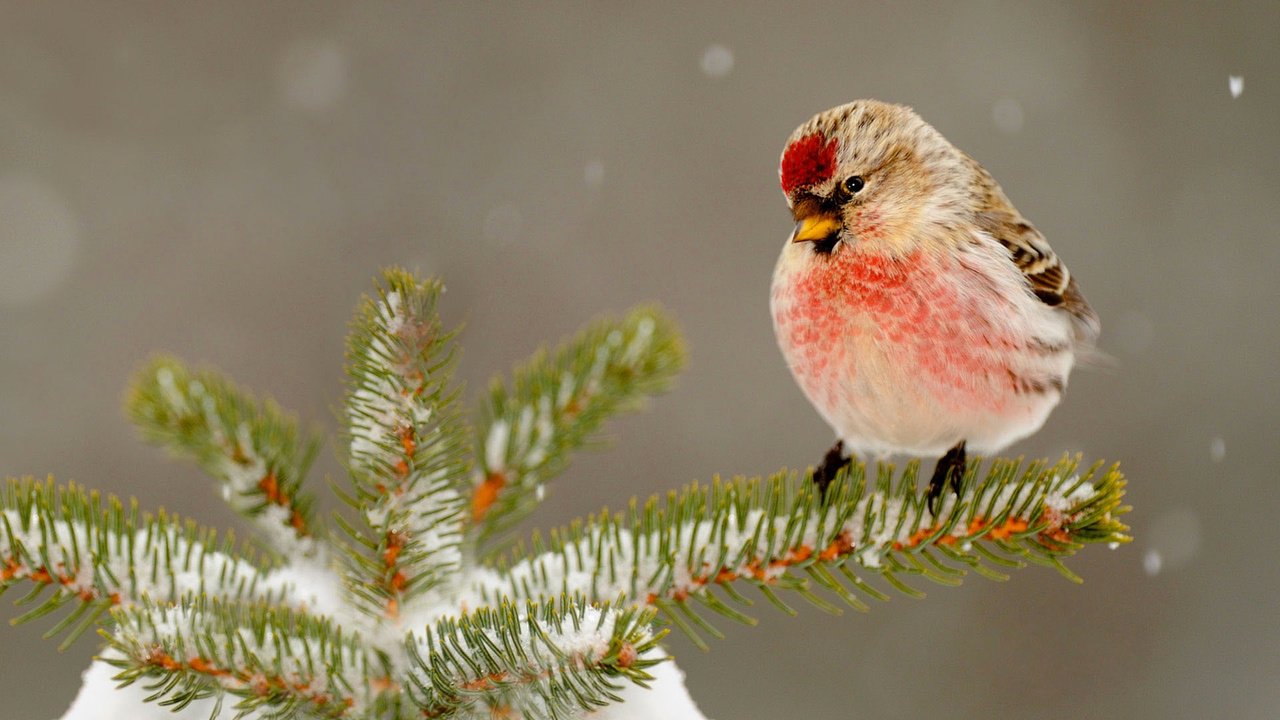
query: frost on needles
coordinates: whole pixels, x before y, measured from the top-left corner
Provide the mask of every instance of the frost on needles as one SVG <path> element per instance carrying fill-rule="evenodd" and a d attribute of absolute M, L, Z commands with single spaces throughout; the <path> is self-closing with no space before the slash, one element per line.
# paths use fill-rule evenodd
<path fill-rule="evenodd" d="M 1125 542 L 1123 479 L 1115 467 L 1079 467 L 1079 461 L 970 463 L 961 492 L 932 515 L 916 485 L 917 463 L 900 470 L 852 465 L 821 495 L 803 472 L 697 484 L 510 545 L 512 527 L 534 509 L 575 450 L 598 441 L 605 420 L 666 389 L 684 361 L 675 325 L 655 307 L 597 321 L 552 351 L 540 351 L 494 384 L 471 413 L 464 412 L 452 376 L 456 336 L 438 318 L 439 282 L 388 269 L 358 310 L 347 343 L 344 445 L 349 484 L 339 495 L 351 507 L 325 524 L 315 515 L 307 475 L 320 438 L 271 401 L 258 398 L 212 370 L 192 370 L 176 358 L 157 357 L 138 373 L 128 411 L 146 439 L 196 463 L 215 479 L 226 502 L 253 521 L 260 542 L 249 546 L 162 510 L 152 513 L 71 484 L 20 478 L 0 488 L 0 590 L 22 590 L 20 623 L 46 617 L 65 646 L 93 627 L 106 642 L 67 718 L 211 717 L 400 719 L 415 718 L 701 718 L 658 642 L 674 626 L 704 648 L 722 619 L 752 624 L 753 595 L 790 614 L 796 598 L 837 614 L 842 606 L 863 610 L 897 592 L 918 597 L 917 579 L 955 586 L 970 570 L 995 579 L 1031 562 L 1078 580 L 1060 561 L 1087 543 Z"/>

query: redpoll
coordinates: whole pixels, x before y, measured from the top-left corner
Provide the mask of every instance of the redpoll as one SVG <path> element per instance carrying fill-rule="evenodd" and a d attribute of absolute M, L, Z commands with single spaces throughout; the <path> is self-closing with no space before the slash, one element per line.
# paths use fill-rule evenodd
<path fill-rule="evenodd" d="M 1061 398 L 1077 355 L 1092 348 L 1100 323 L 1068 271 L 1036 229 L 1014 207 L 988 172 L 907 107 L 863 99 L 816 115 L 793 132 L 781 157 L 780 180 L 796 224 L 779 258 L 773 279 L 771 305 L 777 339 L 792 373 L 807 397 L 836 432 L 837 443 L 816 476 L 823 489 L 842 460 L 843 446 L 865 455 L 944 455 L 933 473 L 929 495 L 931 508 L 946 483 L 958 492 L 968 448 L 982 453 L 995 452 L 1039 429 Z"/>

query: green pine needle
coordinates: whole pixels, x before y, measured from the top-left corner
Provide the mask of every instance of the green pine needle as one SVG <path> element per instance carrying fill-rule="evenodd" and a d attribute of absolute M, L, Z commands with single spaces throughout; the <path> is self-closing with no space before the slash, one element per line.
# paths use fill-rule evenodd
<path fill-rule="evenodd" d="M 42 602 L 12 621 L 16 624 L 32 621 L 69 607 L 69 611 L 46 635 L 66 634 L 63 649 L 100 620 L 107 609 L 144 598 L 176 600 L 188 593 L 200 592 L 209 597 L 257 599 L 266 603 L 280 599 L 280 593 L 263 585 L 266 569 L 249 550 L 238 552 L 230 532 L 220 539 L 215 531 L 163 512 L 140 514 L 135 500 L 127 507 L 112 495 L 104 499 L 75 485 L 60 486 L 27 478 L 0 484 L 0 593 L 19 585 L 30 585 L 29 593 L 18 603 L 33 604 L 43 596 Z"/>
<path fill-rule="evenodd" d="M 176 358 L 156 356 L 134 378 L 127 402 L 127 412 L 146 440 L 193 460 L 222 484 L 224 495 L 236 511 L 270 524 L 302 540 L 316 533 L 313 497 L 301 488 L 321 440 L 313 431 L 302 431 L 296 419 L 269 399 L 260 401 L 214 370 L 192 371 Z"/>
<path fill-rule="evenodd" d="M 352 493 L 347 500 L 359 514 L 362 523 L 340 522 L 352 541 L 347 546 L 349 587 L 363 609 L 375 617 L 397 617 L 405 603 L 456 577 L 460 569 L 464 497 L 457 490 L 468 473 L 468 434 L 457 413 L 458 390 L 452 385 L 456 332 L 444 331 L 436 307 L 443 286 L 436 280 L 421 281 L 403 270 L 385 270 L 376 296 L 363 299 L 347 342 L 348 391 L 346 397 Z"/>
<path fill-rule="evenodd" d="M 564 720 L 619 700 L 617 679 L 643 684 L 653 678 L 646 670 L 667 658 L 654 655 L 663 633 L 652 630 L 653 610 L 641 608 L 617 608 L 608 603 L 590 604 L 582 597 L 561 596 L 555 599 L 520 604 L 502 602 L 453 618 L 444 618 L 420 636 L 411 637 L 406 645 L 412 663 L 407 694 L 426 718 L 474 717 L 481 708 L 505 708 L 528 720 Z"/>
<path fill-rule="evenodd" d="M 48 621 L 63 647 L 97 626 L 120 684 L 141 683 L 147 699 L 177 710 L 201 703 L 216 716 L 225 703 L 235 716 L 361 720 L 517 716 L 530 720 L 566 720 L 621 700 L 624 687 L 650 684 L 667 623 L 702 647 L 723 634 L 717 616 L 749 626 L 753 597 L 792 615 L 797 598 L 835 615 L 847 607 L 863 612 L 895 592 L 919 598 L 924 581 L 954 587 L 971 571 L 997 580 L 1028 564 L 1045 565 L 1078 582 L 1062 561 L 1088 543 L 1125 543 L 1123 477 L 1114 467 L 1081 469 L 1078 460 L 973 462 L 956 497 L 948 497 L 935 518 L 917 487 L 918 465 L 848 468 L 820 495 L 809 476 L 790 473 L 696 485 L 539 535 L 490 568 L 475 559 L 538 504 L 542 487 L 566 467 L 573 452 L 597 441 L 604 421 L 667 388 L 685 357 L 674 323 L 653 307 L 594 323 L 552 352 L 540 352 L 488 392 L 474 428 L 462 420 L 452 376 L 457 350 L 437 311 L 441 284 L 392 268 L 359 307 L 347 342 L 346 434 L 352 515 L 334 517 L 345 539 L 318 532 L 302 484 L 319 441 L 270 400 L 258 400 L 212 370 L 192 371 L 175 359 L 157 357 L 137 376 L 127 407 L 146 438 L 194 461 L 221 481 L 230 504 L 254 519 L 285 566 L 272 570 L 232 540 L 162 511 L 153 515 L 71 485 L 13 479 L 0 487 L 0 591 L 23 586 L 18 622 Z"/>
<path fill-rule="evenodd" d="M 474 589 L 485 600 L 579 592 L 591 598 L 619 597 L 632 604 L 657 606 L 666 620 L 703 646 L 700 635 L 719 635 L 697 612 L 704 608 L 736 621 L 751 623 L 753 619 L 721 600 L 718 592 L 743 605 L 735 584 L 755 585 L 768 601 L 789 614 L 796 612 L 781 597 L 789 592 L 830 613 L 840 610 L 816 591 L 825 589 L 847 606 L 866 611 L 865 597 L 883 601 L 889 597 L 860 578 L 857 571 L 882 578 L 888 586 L 909 597 L 924 598 L 909 578 L 919 577 L 944 586 L 957 586 L 969 569 L 996 580 L 1007 577 L 986 563 L 1017 569 L 1028 562 L 1049 565 L 1074 582 L 1079 578 L 1060 562 L 1086 544 L 1128 542 L 1127 527 L 1120 522 L 1124 478 L 1115 467 L 1102 471 L 1099 464 L 1081 472 L 1078 459 L 1065 458 L 1057 463 L 994 460 L 980 479 L 978 461 L 971 464 L 958 497 L 950 497 L 936 518 L 929 512 L 924 494 L 916 488 L 916 462 L 895 476 L 892 467 L 881 465 L 873 482 L 859 463 L 842 472 L 821 499 L 809 477 L 783 473 L 764 479 L 741 479 L 696 486 L 615 515 L 605 512 L 550 534 L 548 543 L 536 537 L 533 551 L 520 551 L 498 563 L 499 579 L 487 578 Z"/>
<path fill-rule="evenodd" d="M 508 383 L 496 378 L 480 410 L 476 438 L 478 477 L 464 489 L 472 496 L 471 514 L 481 543 L 497 537 L 531 512 L 540 500 L 542 486 L 566 469 L 572 452 L 595 441 L 606 418 L 640 406 L 645 398 L 665 391 L 685 362 L 684 348 L 674 322 L 657 307 L 638 307 L 621 319 L 601 318 L 552 351 L 540 350 L 518 367 Z"/>
<path fill-rule="evenodd" d="M 393 700 L 376 689 L 375 674 L 360 636 L 338 628 L 326 620 L 264 604 L 225 603 L 210 599 L 186 597 L 175 603 L 141 602 L 112 612 L 114 627 L 104 634 L 110 650 L 103 658 L 119 670 L 115 678 L 121 687 L 143 680 L 157 681 L 151 700 L 180 708 L 196 700 L 225 693 L 240 698 L 234 709 L 242 711 L 257 709 L 279 712 L 288 717 L 344 718 L 387 707 Z"/>

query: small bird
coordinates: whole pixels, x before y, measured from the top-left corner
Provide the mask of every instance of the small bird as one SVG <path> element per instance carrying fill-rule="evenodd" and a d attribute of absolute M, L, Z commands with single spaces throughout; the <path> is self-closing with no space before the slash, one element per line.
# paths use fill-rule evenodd
<path fill-rule="evenodd" d="M 814 476 L 823 492 L 844 460 L 844 448 L 866 455 L 941 456 L 930 481 L 928 501 L 932 510 L 945 485 L 959 493 L 968 450 L 992 453 L 1038 430 L 1061 398 L 1076 357 L 1091 354 L 1101 323 L 1068 271 L 1039 232 L 1015 208 L 989 173 L 906 106 L 860 99 L 815 115 L 792 133 L 781 156 L 780 181 L 796 225 L 781 252 L 772 281 L 771 309 L 779 346 L 799 386 L 838 437 Z"/>

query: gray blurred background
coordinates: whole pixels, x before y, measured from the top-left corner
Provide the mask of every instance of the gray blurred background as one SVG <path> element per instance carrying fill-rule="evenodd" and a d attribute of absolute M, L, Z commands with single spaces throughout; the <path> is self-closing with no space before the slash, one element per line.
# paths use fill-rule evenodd
<path fill-rule="evenodd" d="M 463 375 L 474 397 L 492 374 L 599 313 L 654 299 L 675 313 L 687 333 L 691 363 L 675 392 L 613 426 L 613 449 L 580 456 L 530 524 L 543 526 L 717 473 L 760 473 L 817 461 L 831 435 L 794 386 L 775 347 L 766 305 L 772 264 L 790 227 L 775 169 L 784 138 L 813 112 L 863 96 L 906 103 L 987 166 L 1065 258 L 1104 320 L 1103 347 L 1118 360 L 1116 370 L 1077 373 L 1064 403 L 1041 432 L 1013 451 L 1055 457 L 1066 449 L 1121 462 L 1129 475 L 1135 543 L 1113 552 L 1095 546 L 1070 563 L 1088 582 L 1076 587 L 1048 569 L 1025 569 L 1003 585 L 972 576 L 960 589 L 932 587 L 923 603 L 899 597 L 866 614 L 831 618 L 808 606 L 794 619 L 762 606 L 758 629 L 735 627 L 705 655 L 681 638 L 671 644 L 705 713 L 718 720 L 774 717 L 1273 718 L 1280 703 L 1280 572 L 1276 572 L 1277 271 L 1280 3 L 850 3 L 790 8 L 791 3 L 555 5 L 252 3 L 44 3 L 0 2 L 0 475 L 52 474 L 221 525 L 242 527 L 196 470 L 141 445 L 121 415 L 122 388 L 133 369 L 157 348 L 218 367 L 332 430 L 341 392 L 342 336 L 354 302 L 381 266 L 400 263 L 447 279 L 446 320 L 465 323 Z M 56 718 L 69 703 L 96 644 L 91 637 L 59 655 L 36 623 L 0 634 L 0 714 L 7 720 Z M 341 476 L 332 448 L 322 456 L 314 483 Z M 1234 98 L 1228 76 L 1244 78 Z"/>

